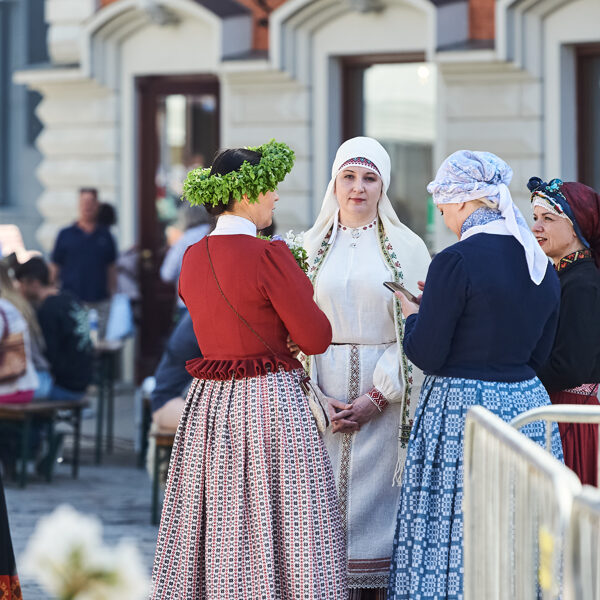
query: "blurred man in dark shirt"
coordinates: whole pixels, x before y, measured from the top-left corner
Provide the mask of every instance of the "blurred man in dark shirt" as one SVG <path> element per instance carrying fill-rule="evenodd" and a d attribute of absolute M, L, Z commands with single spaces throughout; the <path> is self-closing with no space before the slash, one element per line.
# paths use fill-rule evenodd
<path fill-rule="evenodd" d="M 52 255 L 53 280 L 60 281 L 61 290 L 69 292 L 82 302 L 88 309 L 93 308 L 97 310 L 99 315 L 99 335 L 103 339 L 110 303 L 110 297 L 114 293 L 116 277 L 115 264 L 117 253 L 115 241 L 108 228 L 98 222 L 99 205 L 97 190 L 93 188 L 82 188 L 79 193 L 79 213 L 77 221 L 72 225 L 61 230 L 58 235 Z"/>

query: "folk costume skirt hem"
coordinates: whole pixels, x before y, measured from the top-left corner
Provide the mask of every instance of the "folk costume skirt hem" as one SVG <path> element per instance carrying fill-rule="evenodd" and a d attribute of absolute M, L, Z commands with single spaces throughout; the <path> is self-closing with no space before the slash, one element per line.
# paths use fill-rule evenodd
<path fill-rule="evenodd" d="M 327 600 L 347 600 L 345 536 L 340 515 L 331 464 L 299 384 L 301 370 L 280 371 L 236 380 L 195 380 L 190 390 L 174 443 L 154 565 L 152 600 L 305 600 L 312 597 Z"/>
<path fill-rule="evenodd" d="M 598 487 L 598 425 L 584 423 L 580 424 L 574 423 L 558 423 L 564 455 L 565 465 L 576 473 L 580 479 L 581 483 Z M 589 405 L 598 406 L 599 402 L 597 395 L 587 395 L 566 391 L 550 393 L 552 404 Z"/>
<path fill-rule="evenodd" d="M 423 385 L 410 438 L 403 478 L 396 528 L 388 594 L 388 600 L 463 599 L 463 445 L 466 413 L 471 406 L 481 405 L 508 422 L 519 414 L 535 407 L 549 405 L 550 401 L 545 389 L 537 378 L 514 383 L 428 376 Z M 528 437 L 545 448 L 545 425 L 541 421 L 525 426 L 521 431 Z M 552 453 L 562 461 L 562 449 L 557 425 L 553 423 L 552 442 Z"/>
<path fill-rule="evenodd" d="M 387 588 L 351 588 L 349 592 L 349 596 L 348 600 L 386 600 L 387 594 Z"/>
<path fill-rule="evenodd" d="M 0 480 L 0 599 L 5 600 L 23 600 L 19 579 L 17 574 L 14 554 L 8 519 L 7 509 L 1 477 Z"/>

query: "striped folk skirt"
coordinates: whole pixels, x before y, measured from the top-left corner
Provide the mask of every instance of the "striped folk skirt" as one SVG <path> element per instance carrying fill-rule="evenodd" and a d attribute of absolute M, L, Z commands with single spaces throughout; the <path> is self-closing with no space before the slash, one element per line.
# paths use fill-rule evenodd
<path fill-rule="evenodd" d="M 190 390 L 174 443 L 154 565 L 152 599 L 189 600 L 345 600 L 347 596 L 345 536 L 339 511 L 333 474 L 329 459 L 299 384 L 301 370 L 287 372 L 280 369 L 275 373 L 225 381 L 195 379 Z"/>
<path fill-rule="evenodd" d="M 551 404 L 545 389 L 537 378 L 515 383 L 482 381 L 469 379 L 428 376 L 422 388 L 409 443 L 403 476 L 387 600 L 463 599 L 463 446 L 466 413 L 471 406 L 481 405 L 508 422 L 518 415 L 530 409 Z M 524 427 L 522 433 L 545 448 L 545 423 L 535 422 Z M 554 422 L 552 436 L 552 453 L 562 461 L 562 451 L 558 427 Z"/>

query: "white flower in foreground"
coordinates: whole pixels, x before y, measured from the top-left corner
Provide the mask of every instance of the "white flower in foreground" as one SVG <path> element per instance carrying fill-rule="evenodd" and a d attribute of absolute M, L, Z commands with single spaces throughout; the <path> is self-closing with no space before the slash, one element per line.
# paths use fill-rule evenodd
<path fill-rule="evenodd" d="M 100 577 L 94 581 L 90 581 L 90 585 L 76 596 L 76 600 L 112 600 L 117 597 L 129 600 L 136 600 L 148 597 L 149 588 L 148 580 L 139 551 L 133 543 L 128 541 L 121 541 L 116 548 L 108 550 L 104 567 L 105 577 Z"/>
<path fill-rule="evenodd" d="M 285 239 L 286 244 L 291 248 L 298 248 L 303 246 L 304 239 L 304 232 L 302 232 L 295 234 L 293 230 L 289 230 L 286 234 Z"/>
<path fill-rule="evenodd" d="M 35 578 L 47 592 L 60 597 L 66 578 L 70 577 L 71 563 L 80 561 L 84 563 L 94 562 L 102 545 L 101 534 L 101 525 L 98 519 L 81 515 L 68 505 L 61 505 L 51 514 L 40 519 L 28 543 L 21 565 L 23 572 Z"/>
<path fill-rule="evenodd" d="M 62 600 L 107 600 L 117 598 L 136 600 L 147 596 L 148 582 L 139 553 L 133 544 L 123 541 L 115 548 L 107 548 L 102 542 L 100 521 L 96 518 L 82 515 L 69 506 L 61 505 L 51 515 L 41 518 L 28 543 L 21 565 L 22 571 L 38 581 L 47 593 Z"/>

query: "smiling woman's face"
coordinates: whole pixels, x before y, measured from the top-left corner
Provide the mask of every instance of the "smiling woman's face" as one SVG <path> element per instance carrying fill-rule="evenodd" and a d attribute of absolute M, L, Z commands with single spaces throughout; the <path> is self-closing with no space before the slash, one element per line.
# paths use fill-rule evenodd
<path fill-rule="evenodd" d="M 363 167 L 352 166 L 340 171 L 336 177 L 335 184 L 335 193 L 340 209 L 340 219 L 343 225 L 346 221 L 354 223 L 358 220 L 365 223 L 375 219 L 377 212 L 377 207 L 382 191 L 382 180 L 376 173 Z"/>
<path fill-rule="evenodd" d="M 534 223 L 532 230 L 538 242 L 545 253 L 555 263 L 565 256 L 576 250 L 581 249 L 583 245 L 578 238 L 570 221 L 551 212 L 547 209 L 541 206 L 534 206 Z"/>

